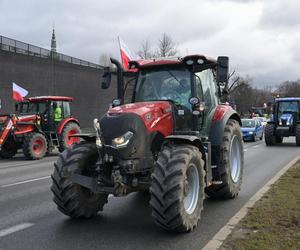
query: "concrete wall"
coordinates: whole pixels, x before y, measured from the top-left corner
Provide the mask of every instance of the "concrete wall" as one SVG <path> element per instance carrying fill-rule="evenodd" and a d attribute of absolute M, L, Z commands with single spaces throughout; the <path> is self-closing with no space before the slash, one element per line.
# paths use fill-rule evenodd
<path fill-rule="evenodd" d="M 116 95 L 116 84 L 114 79 L 109 90 L 101 90 L 101 82 L 102 70 L 83 66 L 76 65 L 58 61 L 13 53 L 0 50 L 0 96 L 2 103 L 2 109 L 0 109 L 0 113 L 6 113 L 13 112 L 14 108 L 14 102 L 12 98 L 12 82 L 15 82 L 29 91 L 29 96 L 52 95 L 60 95 L 71 96 L 75 98 L 72 104 L 72 113 L 78 118 L 81 123 L 82 127 L 91 127 L 93 118 L 102 116 L 107 109 L 110 102 Z"/>

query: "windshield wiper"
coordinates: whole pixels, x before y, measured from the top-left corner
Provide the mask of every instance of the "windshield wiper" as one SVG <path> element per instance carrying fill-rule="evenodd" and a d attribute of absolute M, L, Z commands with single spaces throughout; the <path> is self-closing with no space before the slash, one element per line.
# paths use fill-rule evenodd
<path fill-rule="evenodd" d="M 170 72 L 172 71 L 168 70 L 165 70 L 180 84 L 180 86 L 184 88 L 184 86 L 182 84 L 174 74 Z"/>

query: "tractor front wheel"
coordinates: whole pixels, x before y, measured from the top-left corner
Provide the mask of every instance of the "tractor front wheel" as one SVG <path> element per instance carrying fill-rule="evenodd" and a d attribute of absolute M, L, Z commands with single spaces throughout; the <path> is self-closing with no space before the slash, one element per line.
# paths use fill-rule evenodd
<path fill-rule="evenodd" d="M 64 151 L 66 148 L 70 148 L 73 144 L 78 143 L 79 143 L 80 139 L 77 137 L 70 137 L 70 136 L 81 132 L 81 130 L 78 124 L 73 122 L 69 122 L 63 129 L 63 130 L 60 136 L 59 149 L 60 152 Z"/>
<path fill-rule="evenodd" d="M 241 186 L 242 182 L 243 171 L 244 165 L 244 156 L 243 141 L 241 132 L 239 124 L 236 120 L 229 119 L 225 127 L 223 138 L 223 142 L 220 162 L 218 167 L 220 176 L 221 179 L 216 183 L 206 188 L 206 193 L 209 197 L 214 198 L 233 198 L 237 196 Z"/>
<path fill-rule="evenodd" d="M 9 138 L 8 138 L 2 147 L 0 151 L 0 157 L 6 159 L 12 158 L 17 152 L 18 148 L 16 144 L 13 139 Z"/>
<path fill-rule="evenodd" d="M 72 218 L 89 218 L 97 215 L 98 212 L 103 210 L 103 206 L 108 202 L 108 194 L 97 194 L 84 187 L 74 183 L 65 176 L 73 173 L 87 175 L 93 172 L 96 165 L 97 160 L 99 156 L 95 143 L 82 142 L 73 146 L 71 149 L 67 149 L 59 155 L 58 161 L 54 164 L 54 171 L 51 176 L 52 182 L 51 190 L 54 196 L 53 200 L 56 204 L 58 209 L 64 214 Z"/>
<path fill-rule="evenodd" d="M 150 189 L 151 198 L 150 201 L 150 205 L 152 209 L 152 216 L 157 224 L 161 227 L 169 231 L 186 232 L 193 230 L 197 225 L 203 208 L 204 192 L 204 163 L 201 157 L 201 153 L 196 146 L 189 145 L 168 145 L 163 147 L 155 164 L 154 171 L 152 175 L 152 183 Z"/>
<path fill-rule="evenodd" d="M 265 142 L 267 146 L 272 146 L 276 144 L 275 127 L 275 125 L 273 124 L 267 124 L 265 128 Z"/>
<path fill-rule="evenodd" d="M 43 158 L 47 152 L 48 144 L 46 137 L 41 133 L 35 132 L 37 133 L 31 133 L 25 136 L 24 139 L 23 146 L 23 150 L 24 156 L 28 159 L 33 160 L 37 160 Z"/>

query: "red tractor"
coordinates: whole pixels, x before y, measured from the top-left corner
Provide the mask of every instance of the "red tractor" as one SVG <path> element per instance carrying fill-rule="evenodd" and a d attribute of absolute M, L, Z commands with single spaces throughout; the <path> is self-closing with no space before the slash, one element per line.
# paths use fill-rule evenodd
<path fill-rule="evenodd" d="M 171 60 L 161 59 L 142 61 L 130 61 L 131 72 L 124 72 L 119 62 L 114 59 L 110 60 L 117 66 L 118 98 L 113 100 L 112 106 L 100 121 L 94 120 L 95 134 L 82 134 L 76 135 L 86 140 L 61 153 L 56 163 L 52 177 L 53 183 L 51 189 L 54 196 L 54 201 L 61 212 L 72 218 L 89 218 L 97 215 L 108 201 L 108 195 L 124 196 L 132 192 L 149 190 L 153 218 L 158 225 L 167 230 L 187 233 L 196 227 L 201 215 L 205 193 L 212 198 L 233 198 L 237 196 L 241 188 L 244 162 L 243 142 L 240 125 L 242 120 L 231 106 L 220 103 L 220 99 L 228 92 L 228 57 L 220 57 L 216 60 L 200 55 L 192 55 Z M 103 88 L 109 88 L 112 73 L 108 71 L 104 75 Z M 132 91 L 130 103 L 124 104 L 124 98 Z M 128 78 L 127 85 L 123 85 L 124 75 Z M 134 83 L 134 88 L 129 87 L 129 83 Z"/>
<path fill-rule="evenodd" d="M 35 160 L 40 159 L 50 152 L 56 147 L 58 148 L 60 152 L 69 147 L 74 143 L 79 142 L 79 138 L 71 137 L 70 136 L 81 132 L 78 120 L 73 117 L 70 112 L 70 102 L 74 99 L 70 97 L 58 96 L 41 96 L 39 97 L 31 97 L 21 102 L 16 103 L 16 113 L 14 114 L 0 115 L 0 156 L 3 158 L 12 158 L 17 152 L 18 148 L 23 148 L 23 152 L 26 158 Z M 59 111 L 57 116 L 57 111 Z"/>

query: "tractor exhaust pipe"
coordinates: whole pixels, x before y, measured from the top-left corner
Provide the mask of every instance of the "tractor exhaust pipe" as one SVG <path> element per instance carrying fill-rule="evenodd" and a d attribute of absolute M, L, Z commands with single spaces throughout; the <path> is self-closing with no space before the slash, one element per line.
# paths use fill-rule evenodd
<path fill-rule="evenodd" d="M 112 64 L 114 64 L 117 68 L 117 97 L 120 101 L 121 106 L 124 102 L 124 87 L 123 72 L 123 68 L 119 61 L 113 58 L 110 58 Z"/>

